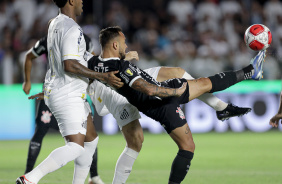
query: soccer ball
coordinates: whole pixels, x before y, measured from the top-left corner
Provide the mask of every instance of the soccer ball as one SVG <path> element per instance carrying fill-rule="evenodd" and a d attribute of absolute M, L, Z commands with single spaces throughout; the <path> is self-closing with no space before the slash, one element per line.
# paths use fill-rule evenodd
<path fill-rule="evenodd" d="M 247 46 L 251 49 L 257 51 L 263 50 L 267 49 L 270 45 L 272 41 L 272 35 L 270 31 L 265 25 L 259 24 L 255 24 L 251 26 L 245 31 L 244 40 Z"/>

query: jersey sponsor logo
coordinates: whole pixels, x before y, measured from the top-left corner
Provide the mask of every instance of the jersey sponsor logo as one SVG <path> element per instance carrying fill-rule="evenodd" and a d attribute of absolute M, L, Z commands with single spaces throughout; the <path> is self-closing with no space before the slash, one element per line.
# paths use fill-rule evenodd
<path fill-rule="evenodd" d="M 120 119 L 123 120 L 128 118 L 129 116 L 129 114 L 126 109 L 123 109 L 122 113 L 121 111 Z"/>
<path fill-rule="evenodd" d="M 129 83 L 129 78 L 125 75 L 122 73 L 120 73 L 121 78 L 123 78 L 125 82 L 125 83 Z"/>
<path fill-rule="evenodd" d="M 101 103 L 102 103 L 102 99 L 99 97 L 96 99 Z"/>
<path fill-rule="evenodd" d="M 182 119 L 185 119 L 185 116 L 183 112 L 180 107 L 177 107 L 176 113 L 179 113 L 179 117 Z"/>
<path fill-rule="evenodd" d="M 42 111 L 41 121 L 44 123 L 50 123 L 51 119 L 52 113 L 51 114 L 48 110 L 46 111 Z"/>
<path fill-rule="evenodd" d="M 128 68 L 127 70 L 126 68 L 125 74 L 129 76 L 133 76 L 133 74 L 132 70 Z"/>

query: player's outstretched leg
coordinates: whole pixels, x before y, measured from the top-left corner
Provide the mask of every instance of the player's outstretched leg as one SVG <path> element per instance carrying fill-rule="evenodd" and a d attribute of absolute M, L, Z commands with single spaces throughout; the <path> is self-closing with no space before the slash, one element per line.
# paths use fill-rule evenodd
<path fill-rule="evenodd" d="M 251 110 L 251 108 L 245 108 L 236 106 L 230 103 L 229 103 L 227 107 L 224 110 L 220 111 L 216 111 L 217 118 L 222 121 L 227 120 L 232 117 L 239 116 L 239 117 L 244 115 L 250 112 Z"/>
<path fill-rule="evenodd" d="M 211 93 L 206 93 L 204 94 L 203 94 L 196 99 L 198 99 L 205 103 L 215 110 L 216 110 L 217 118 L 220 120 L 226 120 L 232 117 L 239 116 L 246 114 L 251 111 L 251 108 L 247 108 L 235 106 L 233 104 L 229 104 L 223 101 Z M 155 67 L 157 68 L 148 69 L 148 73 L 150 73 L 151 72 L 153 77 L 157 75 L 156 79 L 160 82 L 173 78 L 184 78 L 188 80 L 192 80 L 196 78 L 194 78 L 188 73 L 183 69 L 179 67 Z"/>
<path fill-rule="evenodd" d="M 193 80 L 188 80 L 189 88 L 189 101 L 190 101 L 198 97 L 203 94 L 208 92 L 211 93 L 224 90 L 233 85 L 244 80 L 250 79 L 259 80 L 262 78 L 262 68 L 263 62 L 265 58 L 265 52 L 267 51 L 261 51 L 251 60 L 251 64 L 244 68 L 240 70 L 236 71 L 223 72 L 207 78 L 201 78 Z"/>
<path fill-rule="evenodd" d="M 257 56 L 252 59 L 250 63 L 253 67 L 254 68 L 254 72 L 252 76 L 252 79 L 257 80 L 261 80 L 263 77 L 263 71 L 262 71 L 264 60 L 265 62 L 266 50 L 262 50 L 264 51 L 260 51 L 257 55 Z"/>

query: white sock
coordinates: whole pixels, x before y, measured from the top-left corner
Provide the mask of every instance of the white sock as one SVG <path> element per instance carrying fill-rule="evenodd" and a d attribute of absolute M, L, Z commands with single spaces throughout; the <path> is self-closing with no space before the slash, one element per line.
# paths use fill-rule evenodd
<path fill-rule="evenodd" d="M 211 107 L 215 110 L 217 111 L 221 111 L 225 109 L 228 105 L 226 102 L 224 102 L 215 96 L 211 93 L 206 93 L 202 95 L 197 98 L 202 101 Z M 186 72 L 185 72 L 182 78 L 184 78 L 190 80 L 194 79 L 191 75 Z"/>
<path fill-rule="evenodd" d="M 129 176 L 132 169 L 132 167 L 139 153 L 130 148 L 126 147 L 125 147 L 124 151 L 123 151 L 118 160 L 116 166 L 113 182 L 112 184 L 124 184 Z"/>
<path fill-rule="evenodd" d="M 78 144 L 72 142 L 68 142 L 65 146 L 61 147 L 58 148 L 52 151 L 47 158 L 43 161 L 34 169 L 30 172 L 25 175 L 28 180 L 37 183 L 41 178 L 49 173 L 54 171 L 58 169 L 63 166 L 70 161 L 74 160 L 84 152 L 84 148 Z"/>
<path fill-rule="evenodd" d="M 80 184 L 85 183 L 85 181 L 89 172 L 93 157 L 93 153 L 94 154 L 98 143 L 99 137 L 96 137 L 93 141 L 89 142 L 84 142 L 84 153 L 75 159 L 74 164 L 74 169 L 73 184 Z"/>

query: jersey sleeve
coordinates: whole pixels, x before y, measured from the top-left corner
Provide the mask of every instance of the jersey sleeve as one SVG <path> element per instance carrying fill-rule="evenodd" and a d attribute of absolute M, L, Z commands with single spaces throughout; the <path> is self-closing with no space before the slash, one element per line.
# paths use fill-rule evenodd
<path fill-rule="evenodd" d="M 84 49 L 86 48 L 82 48 L 82 43 L 84 40 L 83 31 L 76 26 L 71 27 L 64 36 L 62 42 L 61 52 L 62 54 L 62 61 L 70 59 L 79 60 L 80 60 L 81 55 L 79 54 L 80 50 L 80 49 Z"/>
<path fill-rule="evenodd" d="M 120 73 L 120 76 L 125 82 L 127 84 L 131 87 L 134 82 L 138 79 L 141 78 L 140 73 L 137 68 L 133 66 L 133 64 L 128 61 L 121 61 L 121 69 L 119 75 Z"/>
<path fill-rule="evenodd" d="M 32 49 L 33 56 L 34 54 L 37 58 L 38 57 L 44 54 L 47 54 L 47 36 L 44 37 L 37 41 L 33 48 Z"/>
<path fill-rule="evenodd" d="M 84 35 L 83 33 L 86 44 L 86 50 L 91 53 L 94 51 L 94 46 L 92 42 L 91 43 L 91 38 L 89 37 L 85 34 Z"/>

